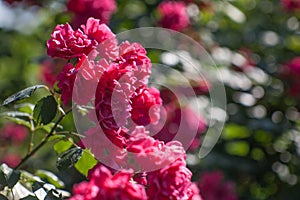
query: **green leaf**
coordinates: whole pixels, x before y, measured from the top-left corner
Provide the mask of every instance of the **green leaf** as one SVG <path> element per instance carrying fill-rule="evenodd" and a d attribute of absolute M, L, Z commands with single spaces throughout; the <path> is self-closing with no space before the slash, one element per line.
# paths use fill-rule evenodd
<path fill-rule="evenodd" d="M 0 167 L 0 189 L 3 190 L 5 186 L 8 186 L 10 189 L 14 187 L 17 182 L 19 181 L 21 173 L 17 170 L 14 170 L 10 168 L 5 164 L 2 164 Z"/>
<path fill-rule="evenodd" d="M 56 165 L 59 170 L 64 170 L 69 168 L 75 165 L 75 163 L 79 160 L 82 155 L 82 149 L 78 147 L 74 147 L 76 148 L 72 148 L 62 154 L 61 155 L 58 159 Z"/>
<path fill-rule="evenodd" d="M 39 176 L 42 179 L 53 185 L 57 188 L 63 188 L 65 186 L 63 182 L 53 173 L 45 170 L 40 170 L 36 171 L 35 175 Z"/>
<path fill-rule="evenodd" d="M 60 200 L 62 199 L 56 196 L 59 196 L 59 193 L 55 190 L 50 190 L 47 194 L 45 198 L 45 200 Z M 54 193 L 57 195 L 52 194 Z"/>
<path fill-rule="evenodd" d="M 21 200 L 40 200 L 36 197 L 31 195 L 28 196 L 20 199 Z"/>
<path fill-rule="evenodd" d="M 6 178 L 6 177 L 3 171 L 0 171 L 0 191 L 4 189 L 8 184 Z"/>
<path fill-rule="evenodd" d="M 55 124 L 56 123 L 51 122 L 53 123 L 50 123 L 41 127 L 38 127 L 44 129 L 47 133 L 51 133 L 50 132 Z M 61 130 L 63 129 L 63 126 L 59 125 L 57 125 L 56 130 L 58 129 Z"/>
<path fill-rule="evenodd" d="M 62 140 L 60 141 L 55 144 L 54 145 L 53 147 L 55 151 L 59 154 L 60 154 L 68 150 L 73 145 L 72 142 L 67 140 L 67 141 Z"/>
<path fill-rule="evenodd" d="M 65 138 L 66 138 L 66 136 L 61 134 L 58 134 L 51 136 L 48 141 L 51 142 L 49 141 L 61 140 Z"/>
<path fill-rule="evenodd" d="M 30 115 L 28 113 L 16 111 L 10 111 L 8 112 L 4 112 L 0 114 L 0 116 L 15 117 L 30 117 Z"/>
<path fill-rule="evenodd" d="M 17 124 L 27 126 L 25 127 L 31 128 L 31 126 L 30 122 L 27 121 L 23 119 L 19 118 L 10 117 L 6 117 L 7 119 Z"/>
<path fill-rule="evenodd" d="M 21 103 L 23 104 L 18 104 L 14 105 L 14 108 L 21 112 L 27 113 L 31 115 L 32 115 L 34 108 L 34 104 L 28 103 Z"/>
<path fill-rule="evenodd" d="M 10 112 L 6 112 L 0 113 L 0 116 L 2 116 L 9 120 L 21 125 L 27 126 L 29 129 L 31 126 L 31 125 L 29 121 L 30 115 L 27 113 L 16 111 L 8 111 Z"/>
<path fill-rule="evenodd" d="M 8 200 L 8 198 L 1 194 L 0 195 L 0 200 Z"/>
<path fill-rule="evenodd" d="M 10 96 L 6 99 L 4 101 L 2 104 L 2 106 L 4 106 L 16 101 L 24 99 L 29 97 L 34 93 L 36 89 L 43 88 L 47 88 L 47 86 L 43 85 L 35 85 L 37 86 L 32 86 L 18 92 Z"/>
<path fill-rule="evenodd" d="M 13 188 L 18 181 L 19 181 L 21 173 L 19 172 L 21 171 L 14 170 L 9 176 L 7 180 L 8 186 L 9 188 Z"/>
<path fill-rule="evenodd" d="M 90 150 L 86 149 L 85 149 L 82 154 L 82 156 L 75 165 L 75 168 L 81 173 L 86 176 L 88 175 L 88 171 L 94 167 L 97 163 L 97 161 L 94 157 Z"/>
<path fill-rule="evenodd" d="M 57 103 L 53 96 L 49 95 L 49 96 L 43 98 L 39 100 L 34 109 L 33 114 L 34 119 L 36 123 L 41 124 L 47 124 L 51 122 L 54 118 L 56 116 L 57 110 Z"/>

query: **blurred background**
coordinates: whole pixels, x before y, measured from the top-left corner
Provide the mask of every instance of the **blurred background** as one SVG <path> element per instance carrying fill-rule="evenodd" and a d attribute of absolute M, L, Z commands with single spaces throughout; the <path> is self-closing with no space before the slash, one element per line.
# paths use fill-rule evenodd
<path fill-rule="evenodd" d="M 192 38 L 204 47 L 214 60 L 221 74 L 225 88 L 227 101 L 226 122 L 221 136 L 211 153 L 203 159 L 198 158 L 198 151 L 201 144 L 201 135 L 205 135 L 208 118 L 204 112 L 200 115 L 198 111 L 186 109 L 181 113 L 186 120 L 199 120 L 199 136 L 188 153 L 187 162 L 193 173 L 193 180 L 198 182 L 202 195 L 206 200 L 221 199 L 227 200 L 242 199 L 277 199 L 292 200 L 299 199 L 300 179 L 300 120 L 299 116 L 300 102 L 300 29 L 299 25 L 300 11 L 300 0 L 232 0 L 228 1 L 198 0 L 172 1 L 171 5 L 163 5 L 167 2 L 155 0 L 129 0 L 125 1 L 117 0 L 90 1 L 86 0 L 22 0 L 0 0 L 0 102 L 12 94 L 28 86 L 39 84 L 45 84 L 51 87 L 55 84 L 57 75 L 65 63 L 58 59 L 50 59 L 46 53 L 46 43 L 56 25 L 68 22 L 76 29 L 90 17 L 100 18 L 103 23 L 107 23 L 114 33 L 140 27 L 159 26 L 182 32 Z M 0 160 L 13 167 L 18 163 L 27 150 L 30 125 L 18 118 L 0 116 Z M 57 173 L 69 189 L 76 182 L 84 178 L 75 171 L 69 173 L 58 172 L 55 166 L 56 153 L 48 150 L 52 148 L 51 143 L 27 163 L 26 169 L 33 171 L 41 168 Z M 201 80 L 192 84 L 204 108 L 209 100 L 209 83 Z M 148 55 L 153 62 L 161 62 L 183 71 L 181 60 L 171 63 L 166 54 L 149 50 Z M 164 104 L 176 101 L 168 91 L 160 88 Z M 65 130 L 75 131 L 71 114 L 62 123 Z M 44 135 L 43 130 L 35 130 L 36 141 Z M 44 92 L 38 92 L 29 100 L 34 103 Z M 178 123 L 176 117 L 168 116 L 169 122 Z M 166 128 L 164 135 L 171 131 Z M 29 106 L 21 109 L 33 109 Z M 176 113 L 176 109 L 169 112 Z M 12 108 L 18 110 L 18 106 Z"/>

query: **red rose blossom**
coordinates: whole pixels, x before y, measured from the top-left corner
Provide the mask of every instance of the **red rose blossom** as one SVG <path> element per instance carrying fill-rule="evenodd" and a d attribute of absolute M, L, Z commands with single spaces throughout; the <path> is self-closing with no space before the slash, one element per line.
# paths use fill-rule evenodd
<path fill-rule="evenodd" d="M 288 12 L 299 11 L 300 9 L 300 0 L 281 0 L 281 3 L 284 9 Z"/>
<path fill-rule="evenodd" d="M 151 123 L 156 123 L 159 119 L 159 109 L 162 103 L 162 101 L 160 97 L 160 94 L 158 90 L 154 88 L 149 88 L 141 87 L 143 88 L 139 88 L 136 92 L 137 94 L 131 99 L 132 103 L 131 117 L 136 124 L 139 125 L 143 125 L 145 126 Z"/>
<path fill-rule="evenodd" d="M 135 130 L 130 134 L 130 138 L 128 140 L 128 144 L 126 148 L 127 156 L 127 160 L 123 160 L 121 164 L 124 166 L 126 162 L 127 167 L 131 167 L 137 169 L 141 171 L 152 171 L 164 167 L 172 162 L 178 158 L 185 156 L 185 152 L 180 142 L 176 141 L 172 141 L 165 144 L 164 142 L 157 140 L 150 136 L 143 126 L 137 126 Z M 134 165 L 134 167 L 131 166 Z"/>
<path fill-rule="evenodd" d="M 28 131 L 26 127 L 20 125 L 9 123 L 7 124 L 5 124 L 3 128 L 0 131 L 0 137 L 6 140 L 9 140 L 14 143 L 19 144 L 23 143 L 27 137 L 28 135 Z"/>
<path fill-rule="evenodd" d="M 74 31 L 68 23 L 64 25 L 57 25 L 53 32 L 52 31 L 51 37 L 52 38 L 47 41 L 47 54 L 52 57 L 57 57 L 66 59 L 77 58 L 81 57 L 83 54 L 87 55 L 93 48 L 93 46 L 95 46 L 89 38 L 82 31 L 78 29 L 79 30 Z"/>
<path fill-rule="evenodd" d="M 183 158 L 178 158 L 176 161 L 161 169 L 148 174 L 148 187 L 147 192 L 149 199 L 158 200 L 186 200 L 199 199 L 195 193 L 198 191 L 194 189 L 194 185 L 192 184 L 191 179 L 192 174 L 190 170 L 186 166 L 186 164 Z"/>
<path fill-rule="evenodd" d="M 283 64 L 281 72 L 281 78 L 284 79 L 286 84 L 288 88 L 287 90 L 289 94 L 295 97 L 300 97 L 300 90 L 299 88 L 300 82 L 299 78 L 300 74 L 300 57 L 296 57 L 292 59 L 284 64 Z"/>
<path fill-rule="evenodd" d="M 119 55 L 117 59 L 113 61 L 105 70 L 100 77 L 96 92 L 95 99 L 96 114 L 100 125 L 109 138 L 115 137 L 125 126 L 129 117 L 131 116 L 132 104 L 131 98 L 135 95 L 137 88 L 147 85 L 149 75 L 151 71 L 151 64 L 150 60 L 146 55 L 146 51 L 140 44 L 136 43 L 131 44 L 128 42 L 122 42 L 119 47 Z"/>
<path fill-rule="evenodd" d="M 300 57 L 296 57 L 286 63 L 285 65 L 286 69 L 288 72 L 289 73 L 292 75 L 294 74 L 295 76 L 299 76 L 300 74 Z"/>
<path fill-rule="evenodd" d="M 21 162 L 22 158 L 20 155 L 16 154 L 6 153 L 8 154 L 2 155 L 4 156 L 0 158 L 0 162 L 2 163 L 6 163 L 9 167 L 13 168 L 15 167 Z"/>
<path fill-rule="evenodd" d="M 96 41 L 97 45 L 97 50 L 99 54 L 100 58 L 106 59 L 108 63 L 109 62 L 116 59 L 118 55 L 118 51 L 117 40 L 115 37 L 115 35 L 106 24 L 101 23 L 99 19 L 89 18 L 86 23 L 86 25 L 81 25 L 81 29 L 82 28 L 84 33 L 88 36 L 89 39 Z"/>
<path fill-rule="evenodd" d="M 133 175 L 133 170 L 125 170 L 119 171 L 113 174 L 105 167 L 99 164 L 96 169 L 94 169 L 92 174 L 89 176 L 90 178 L 89 182 L 83 182 L 74 186 L 73 191 L 73 196 L 69 200 L 102 200 L 100 199 L 113 200 L 118 199 L 146 200 L 147 198 L 144 186 L 134 183 L 130 180 Z"/>
<path fill-rule="evenodd" d="M 74 83 L 78 69 L 75 67 L 70 63 L 66 64 L 68 65 L 65 65 L 60 73 L 57 77 L 58 82 L 58 86 L 61 90 L 62 96 L 61 94 L 61 99 L 65 105 L 66 105 L 71 98 L 72 98 L 72 94 Z"/>
<path fill-rule="evenodd" d="M 116 11 L 117 7 L 115 1 L 116 0 L 70 0 L 67 4 L 67 8 L 70 12 L 74 13 L 73 26 L 78 27 L 86 21 L 89 17 L 93 17 L 101 20 L 101 22 L 108 24 L 111 14 Z"/>
<path fill-rule="evenodd" d="M 208 200 L 237 200 L 238 198 L 234 190 L 233 184 L 232 183 L 228 181 L 224 181 L 224 177 L 221 171 L 215 171 L 213 172 L 207 172 L 202 175 L 198 183 L 199 189 L 200 187 L 200 192 L 203 197 L 203 199 Z"/>
<path fill-rule="evenodd" d="M 162 27 L 172 29 L 176 31 L 180 31 L 189 26 L 190 23 L 188 14 L 186 10 L 186 6 L 184 2 L 178 2 L 166 1 L 161 3 L 158 7 L 158 12 L 160 13 L 161 17 L 159 23 Z"/>

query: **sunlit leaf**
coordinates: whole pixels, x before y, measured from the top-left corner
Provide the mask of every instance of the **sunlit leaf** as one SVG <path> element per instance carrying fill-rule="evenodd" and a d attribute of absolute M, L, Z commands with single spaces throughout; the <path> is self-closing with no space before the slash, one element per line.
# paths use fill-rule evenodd
<path fill-rule="evenodd" d="M 91 150 L 85 149 L 83 152 L 81 157 L 75 165 L 75 168 L 81 173 L 86 176 L 88 175 L 88 171 L 94 167 L 97 163 L 97 161 L 94 157 L 90 151 Z"/>
<path fill-rule="evenodd" d="M 60 154 L 68 150 L 73 145 L 72 142 L 67 140 L 67 141 L 62 140 L 58 142 L 56 143 L 55 143 L 53 147 L 55 151 L 59 154 Z"/>
<path fill-rule="evenodd" d="M 64 183 L 53 173 L 45 170 L 36 170 L 38 171 L 34 174 L 36 175 L 40 177 L 40 178 L 45 180 L 49 183 L 53 185 L 57 188 L 61 188 L 64 187 Z"/>
<path fill-rule="evenodd" d="M 4 106 L 16 101 L 24 99 L 29 97 L 34 93 L 36 89 L 42 88 L 46 88 L 46 86 L 44 85 L 35 85 L 37 86 L 32 86 L 18 92 L 10 96 L 6 99 L 4 101 L 2 104 L 2 106 Z"/>

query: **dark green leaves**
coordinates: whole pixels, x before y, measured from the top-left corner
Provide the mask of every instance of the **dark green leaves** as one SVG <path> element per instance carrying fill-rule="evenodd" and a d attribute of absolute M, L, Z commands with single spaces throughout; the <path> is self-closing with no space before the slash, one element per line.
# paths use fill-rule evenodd
<path fill-rule="evenodd" d="M 57 191 L 53 189 L 49 190 L 47 190 L 44 186 L 45 183 L 41 182 L 34 182 L 32 186 L 32 190 L 37 196 L 36 192 L 41 189 L 42 190 L 43 190 L 48 194 L 43 198 L 46 200 L 59 200 L 63 199 L 61 197 L 62 195 Z M 34 200 L 34 197 L 32 197 L 33 199 Z"/>
<path fill-rule="evenodd" d="M 4 186 L 7 186 L 7 182 L 6 177 L 3 171 L 0 171 L 0 190 L 2 190 L 6 187 Z"/>
<path fill-rule="evenodd" d="M 34 93 L 36 89 L 43 88 L 47 88 L 47 86 L 43 85 L 38 85 L 30 87 L 29 87 L 16 93 L 12 95 L 3 101 L 2 106 L 8 105 L 9 104 L 15 101 L 21 100 L 29 97 Z"/>
<path fill-rule="evenodd" d="M 43 187 L 44 183 L 42 182 L 34 182 L 32 186 L 32 191 L 35 192 L 39 190 L 39 189 L 43 189 Z"/>
<path fill-rule="evenodd" d="M 69 168 L 75 165 L 75 163 L 79 160 L 82 155 L 82 149 L 78 147 L 76 147 L 68 150 L 62 154 L 60 156 L 57 161 L 56 165 L 59 170 L 64 170 Z"/>
<path fill-rule="evenodd" d="M 47 124 L 51 122 L 54 118 L 56 116 L 57 110 L 57 103 L 53 96 L 48 96 L 39 100 L 36 105 L 33 112 L 33 116 L 36 123 L 41 124 Z"/>
<path fill-rule="evenodd" d="M 37 197 L 29 195 L 29 196 L 19 199 L 21 200 L 39 200 Z"/>
<path fill-rule="evenodd" d="M 15 184 L 19 181 L 21 173 L 19 172 L 21 171 L 13 170 L 11 174 L 9 176 L 7 180 L 8 186 L 9 188 L 13 188 Z"/>
<path fill-rule="evenodd" d="M 60 200 L 62 199 L 56 196 L 60 196 L 60 194 L 55 190 L 49 190 L 51 191 L 47 192 L 47 194 L 45 198 L 45 200 Z"/>
<path fill-rule="evenodd" d="M 3 164 L 2 164 L 0 168 L 0 190 L 3 190 L 6 186 L 10 188 L 10 189 L 14 187 L 17 182 L 19 181 L 21 172 L 17 170 L 14 170 L 10 169 L 7 165 Z"/>
<path fill-rule="evenodd" d="M 0 200 L 8 200 L 8 198 L 1 194 L 0 195 Z"/>

